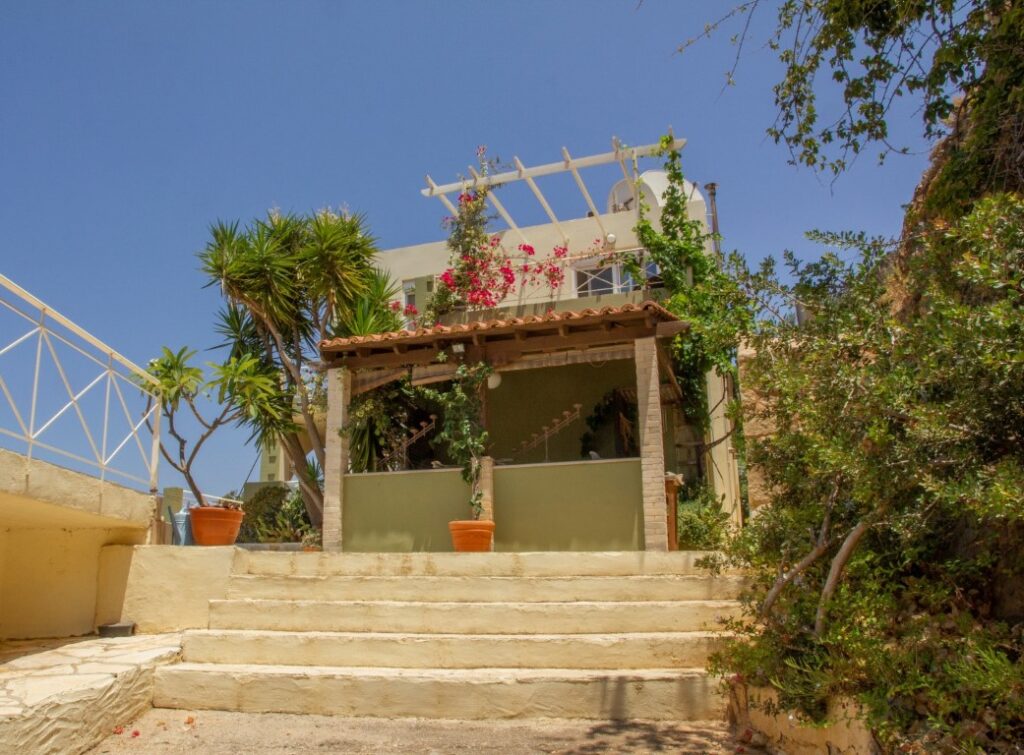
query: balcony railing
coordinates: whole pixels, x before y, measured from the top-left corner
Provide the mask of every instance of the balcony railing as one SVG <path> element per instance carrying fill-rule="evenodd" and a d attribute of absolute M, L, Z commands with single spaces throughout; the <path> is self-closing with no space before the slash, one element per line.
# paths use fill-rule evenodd
<path fill-rule="evenodd" d="M 108 480 L 140 485 L 154 492 L 158 486 L 160 405 L 156 381 L 144 370 L 34 296 L 0 274 L 0 442 L 4 447 L 24 454 L 30 462 L 34 457 L 54 462 Z"/>

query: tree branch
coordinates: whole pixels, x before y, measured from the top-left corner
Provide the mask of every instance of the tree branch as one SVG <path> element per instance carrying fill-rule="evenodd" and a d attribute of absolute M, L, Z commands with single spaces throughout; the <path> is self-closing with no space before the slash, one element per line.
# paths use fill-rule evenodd
<path fill-rule="evenodd" d="M 790 570 L 780 575 L 767 594 L 759 611 L 759 616 L 766 617 L 784 589 L 794 578 L 805 571 L 827 552 L 835 541 L 828 536 L 831 523 L 831 512 L 837 499 L 840 488 L 840 482 L 838 478 L 834 483 L 833 489 L 826 504 L 822 525 L 814 548 Z"/>
<path fill-rule="evenodd" d="M 821 594 L 815 620 L 814 634 L 819 637 L 823 632 L 828 603 L 837 587 L 843 571 L 857 545 L 870 526 L 867 522 L 861 520 L 848 534 L 832 562 L 826 582 Z"/>

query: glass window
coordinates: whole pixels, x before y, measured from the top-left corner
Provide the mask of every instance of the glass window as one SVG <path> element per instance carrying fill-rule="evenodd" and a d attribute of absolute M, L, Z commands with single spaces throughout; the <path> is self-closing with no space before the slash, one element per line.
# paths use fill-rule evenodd
<path fill-rule="evenodd" d="M 402 283 L 405 307 L 411 306 L 416 307 L 416 284 L 415 280 L 407 280 Z"/>
<path fill-rule="evenodd" d="M 610 266 L 579 269 L 576 272 L 577 295 L 582 296 L 588 296 L 612 293 L 616 291 L 616 265 L 608 265 Z"/>

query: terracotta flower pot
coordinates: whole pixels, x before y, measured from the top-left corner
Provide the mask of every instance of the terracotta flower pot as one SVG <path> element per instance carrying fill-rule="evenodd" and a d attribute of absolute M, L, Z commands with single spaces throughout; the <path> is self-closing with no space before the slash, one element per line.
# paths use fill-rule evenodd
<path fill-rule="evenodd" d="M 193 538 L 198 545 L 233 545 L 238 535 L 244 514 L 242 510 L 205 506 L 190 509 L 189 513 L 192 525 Z"/>
<path fill-rule="evenodd" d="M 487 552 L 491 550 L 495 525 L 494 521 L 482 520 L 458 520 L 449 522 L 449 529 L 451 534 L 454 550 L 458 552 Z"/>

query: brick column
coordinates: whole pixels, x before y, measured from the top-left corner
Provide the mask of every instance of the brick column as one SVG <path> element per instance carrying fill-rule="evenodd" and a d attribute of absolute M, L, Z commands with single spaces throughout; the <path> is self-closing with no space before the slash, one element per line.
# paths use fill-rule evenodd
<path fill-rule="evenodd" d="M 666 519 L 665 472 L 659 365 L 655 337 L 636 339 L 634 355 L 637 381 L 638 419 L 641 462 L 645 551 L 666 551 L 668 546 L 667 524 Z"/>
<path fill-rule="evenodd" d="M 479 484 L 482 495 L 481 500 L 482 507 L 481 520 L 493 521 L 494 517 L 494 459 L 489 456 L 485 456 L 480 459 L 480 479 Z"/>
<path fill-rule="evenodd" d="M 327 374 L 328 396 L 328 408 L 326 422 L 324 484 L 323 550 L 337 552 L 342 550 L 342 513 L 344 494 L 344 478 L 349 459 L 349 440 L 338 432 L 347 420 L 351 390 L 351 373 L 346 367 L 329 369 Z"/>

